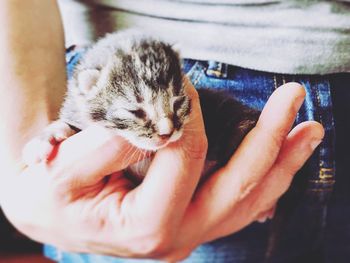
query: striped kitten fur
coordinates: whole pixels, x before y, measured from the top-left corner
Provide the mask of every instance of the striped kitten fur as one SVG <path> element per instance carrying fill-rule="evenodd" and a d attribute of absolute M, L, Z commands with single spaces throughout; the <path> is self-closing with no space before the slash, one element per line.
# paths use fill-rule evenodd
<path fill-rule="evenodd" d="M 57 143 L 72 135 L 77 130 L 81 130 L 94 123 L 115 130 L 117 134 L 125 138 L 133 145 L 144 150 L 155 151 L 179 139 L 182 134 L 191 110 L 191 101 L 184 91 L 182 80 L 181 61 L 178 54 L 170 45 L 149 37 L 127 31 L 127 32 L 109 34 L 88 49 L 74 69 L 73 76 L 69 81 L 66 97 L 60 112 L 60 118 L 46 129 L 37 141 L 46 142 L 45 150 L 39 153 L 36 159 L 46 158 L 50 153 L 48 143 L 52 144 Z M 198 88 L 209 146 L 208 150 L 205 174 L 211 173 L 226 163 L 248 131 L 254 126 L 260 113 L 243 105 L 223 92 L 202 88 Z M 137 178 L 144 177 L 149 163 L 144 161 L 128 170 Z"/>

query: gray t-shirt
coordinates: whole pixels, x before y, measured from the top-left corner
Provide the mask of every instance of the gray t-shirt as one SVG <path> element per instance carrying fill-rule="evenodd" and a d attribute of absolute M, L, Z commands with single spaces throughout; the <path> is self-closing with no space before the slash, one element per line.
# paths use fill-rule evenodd
<path fill-rule="evenodd" d="M 350 72 L 350 1 L 292 0 L 176 0 L 95 0 L 83 1 L 61 0 L 60 4 L 65 25 L 67 44 L 77 43 L 84 44 L 94 40 L 108 32 L 129 28 L 136 28 L 155 35 L 173 44 L 180 52 L 182 57 L 204 60 L 214 60 L 248 68 L 271 72 L 298 74 L 322 74 L 340 72 Z"/>

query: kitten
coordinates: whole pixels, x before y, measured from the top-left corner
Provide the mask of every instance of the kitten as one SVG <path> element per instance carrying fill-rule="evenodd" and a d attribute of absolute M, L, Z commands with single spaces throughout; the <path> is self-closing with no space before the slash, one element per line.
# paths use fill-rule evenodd
<path fill-rule="evenodd" d="M 65 100 L 60 112 L 59 120 L 49 125 L 42 135 L 33 141 L 32 146 L 39 142 L 43 145 L 35 158 L 39 160 L 47 158 L 55 144 L 74 134 L 77 130 L 81 130 L 93 123 L 97 123 L 115 131 L 138 148 L 155 151 L 179 139 L 182 134 L 191 110 L 191 102 L 189 98 L 184 92 L 180 59 L 178 55 L 170 45 L 157 40 L 128 32 L 108 34 L 85 53 L 74 70 L 72 78 L 68 81 L 68 89 Z M 221 92 L 204 89 L 198 89 L 208 140 L 207 166 L 204 173 L 209 174 L 225 164 L 233 153 L 247 132 L 254 127 L 260 113 L 243 105 L 234 99 Z M 141 175 L 139 169 L 133 169 L 132 173 L 137 177 L 141 177 L 146 173 L 147 169 L 142 169 Z M 32 151 L 25 150 L 24 159 L 32 158 Z"/>

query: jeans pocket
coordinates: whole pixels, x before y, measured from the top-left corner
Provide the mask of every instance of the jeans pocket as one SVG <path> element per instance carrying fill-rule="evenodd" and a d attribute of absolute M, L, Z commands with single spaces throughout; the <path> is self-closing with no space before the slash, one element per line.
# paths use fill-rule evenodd
<path fill-rule="evenodd" d="M 193 67 L 188 68 L 188 70 L 186 73 L 186 75 L 189 79 L 195 88 L 196 88 L 200 87 L 198 85 L 203 77 L 205 77 L 205 70 L 206 68 L 204 62 L 198 61 L 197 61 L 191 66 Z"/>

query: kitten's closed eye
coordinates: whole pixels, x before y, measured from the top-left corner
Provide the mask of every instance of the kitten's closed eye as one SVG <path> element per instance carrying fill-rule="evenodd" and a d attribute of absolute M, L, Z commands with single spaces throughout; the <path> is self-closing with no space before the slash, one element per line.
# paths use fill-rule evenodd
<path fill-rule="evenodd" d="M 186 98 L 185 96 L 182 96 L 178 98 L 174 101 L 173 108 L 174 112 L 176 112 L 180 109 L 184 102 L 185 102 Z"/>
<path fill-rule="evenodd" d="M 146 113 L 145 111 L 141 109 L 136 109 L 138 110 L 129 110 L 130 113 L 134 114 L 137 118 L 144 119 L 146 118 Z"/>

